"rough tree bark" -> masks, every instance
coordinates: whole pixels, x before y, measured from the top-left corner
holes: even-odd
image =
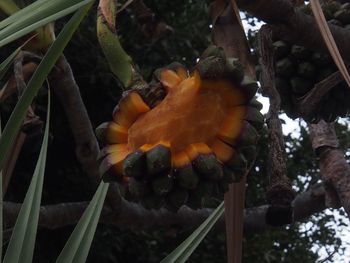
[[[64,56],[62,56],[57,63],[55,69],[50,74],[50,83],[54,92],[59,99],[66,113],[72,133],[75,139],[76,147],[76,154],[78,159],[81,164],[83,169],[89,177],[90,181],[96,189],[101,179],[99,173],[99,165],[97,160],[99,153],[99,147],[86,109],[81,97],[78,85],[75,81],[71,67]],[[116,210],[120,209],[121,199],[119,189],[115,184],[111,183],[107,197],[108,203]]]
[[[320,160],[320,165],[321,177],[325,185],[327,205],[337,207],[342,206],[350,218],[350,168],[344,156],[344,152],[338,148],[339,144],[335,131],[333,123],[328,123],[321,121],[317,124],[309,124],[311,142],[314,149]]]
[[[268,127],[269,141],[269,147],[267,164],[268,168],[269,181],[269,187],[267,191],[267,199],[271,206],[267,215],[267,220],[274,225],[279,225],[292,222],[293,218],[291,203],[295,195],[292,189],[290,180],[287,176],[286,155],[281,122],[279,118],[279,113],[281,101],[280,96],[275,87],[274,57],[272,45],[272,32],[270,27],[266,25],[263,25],[259,32],[259,49],[261,57],[261,64],[262,68],[261,79],[260,78],[263,93],[269,97],[270,102],[270,106],[266,121]]]

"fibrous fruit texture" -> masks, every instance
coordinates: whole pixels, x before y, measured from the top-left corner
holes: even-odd
[[[289,43],[277,39],[274,43],[276,62],[276,87],[281,95],[282,103],[281,107],[289,117],[293,118],[300,117],[296,103],[306,95],[310,90],[314,88],[315,84],[325,79],[337,70],[329,54],[322,53]],[[345,82],[342,82],[331,89],[324,97],[313,114],[313,116],[309,116],[306,120],[312,122],[317,122],[321,119],[330,122],[334,121],[338,116],[343,117],[347,116],[350,110],[348,101],[350,100],[350,91]],[[322,5],[323,11],[329,23],[349,29],[350,29],[350,3],[341,4],[339,1],[325,1]],[[310,6],[303,6],[304,11],[311,14]]]
[[[113,121],[101,125],[97,130],[98,135],[106,145],[101,152],[101,173],[105,179],[115,179],[125,186],[125,195],[128,199],[142,203],[146,208],[157,208],[164,206],[176,210],[185,204],[193,208],[201,208],[205,198],[225,192],[228,188],[228,184],[238,181],[246,171],[248,162],[254,159],[255,145],[258,138],[258,130],[263,126],[263,117],[259,111],[261,106],[253,97],[257,88],[256,82],[244,77],[243,71],[235,59],[225,59],[220,48],[210,47],[190,74],[180,63],[175,63],[165,68],[156,71],[154,80],[144,90],[131,90],[124,94],[113,114]]]

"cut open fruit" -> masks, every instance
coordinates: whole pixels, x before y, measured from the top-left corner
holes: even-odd
[[[184,67],[178,66],[174,69],[166,68],[158,72],[159,86],[166,91],[166,96],[152,108],[135,89],[124,95],[113,114],[113,122],[103,126],[104,132],[100,132],[108,146],[103,150],[104,158],[101,164],[101,173],[115,173],[115,180],[126,182],[125,178],[142,181],[142,186],[148,185],[151,193],[163,196],[166,204],[172,206],[181,202],[173,199],[178,196],[182,200],[188,200],[187,196],[193,196],[198,187],[209,183],[222,185],[225,165],[234,163],[236,156],[241,157],[238,148],[256,143],[257,135],[257,129],[262,126],[263,118],[259,111],[259,104],[252,97],[252,83],[246,91],[245,86],[224,76],[207,77],[205,72],[195,69],[190,76]],[[132,193],[137,183],[132,182]]]

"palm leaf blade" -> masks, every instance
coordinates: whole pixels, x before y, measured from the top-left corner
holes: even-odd
[[[44,82],[49,73],[62,53],[65,47],[69,41],[85,15],[92,4],[92,2],[78,10],[65,26],[56,39],[34,73],[27,86],[27,87],[13,111],[0,139],[0,170],[2,169],[8,152],[14,141],[16,135],[25,117],[26,112],[36,94]]]
[[[220,217],[224,211],[224,202],[222,202],[204,222],[184,241],[172,252],[165,258],[160,263],[170,263],[177,262],[175,263],[185,262],[195,249],[200,243],[215,224]]]
[[[98,220],[107,191],[109,184],[101,182],[93,198],[78,223],[66,244],[58,258],[56,263],[68,263],[83,262],[84,257],[87,253],[91,243],[92,237],[95,231]],[[88,242],[89,240],[90,244],[83,244],[84,241]]]
[[[47,24],[71,13],[75,11],[83,6],[93,2],[93,0],[79,0],[81,1],[73,5],[74,4],[59,6],[60,5],[53,6],[49,6],[45,9],[41,11],[36,10],[31,16],[24,16],[0,31],[0,47],[1,47],[43,26]]]
[[[35,239],[37,228],[40,209],[41,197],[47,153],[50,108],[50,97],[49,95],[47,117],[45,131],[42,145],[31,183],[28,190],[17,219],[4,259],[5,263],[9,262],[10,263],[31,262],[33,254]]]

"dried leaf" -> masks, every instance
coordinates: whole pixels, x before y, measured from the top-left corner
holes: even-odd
[[[101,13],[101,14],[105,20],[105,21],[110,29],[111,30],[114,32],[115,32],[115,26],[116,20],[115,22],[116,12],[116,5],[114,1],[104,0],[100,0],[98,8]]]
[[[224,0],[216,0],[213,5],[212,11],[213,37],[213,42],[218,46],[223,48],[227,56],[231,57],[235,57],[239,58],[241,62],[245,67],[246,74],[247,74],[253,78],[255,78],[255,68],[250,55],[250,50],[241,20],[239,15],[239,11],[235,0],[231,0],[231,3],[228,3]]]
[[[318,0],[311,0],[310,2],[312,10],[321,34],[330,53],[334,61],[346,82],[350,88],[350,77],[348,73],[347,69],[338,49],[334,39],[329,28],[325,18],[320,4]]]
[[[244,215],[245,193],[246,175],[240,183],[231,184],[229,190],[225,195],[225,213],[226,233],[227,253],[228,263],[242,263],[242,247],[243,237]]]
[[[111,70],[123,84],[125,88],[127,88],[132,85],[134,69],[132,60],[130,56],[126,53],[121,45],[119,38],[116,31],[116,5],[115,1],[111,0],[100,0],[98,8],[97,25],[97,37],[103,52],[107,60]]]

